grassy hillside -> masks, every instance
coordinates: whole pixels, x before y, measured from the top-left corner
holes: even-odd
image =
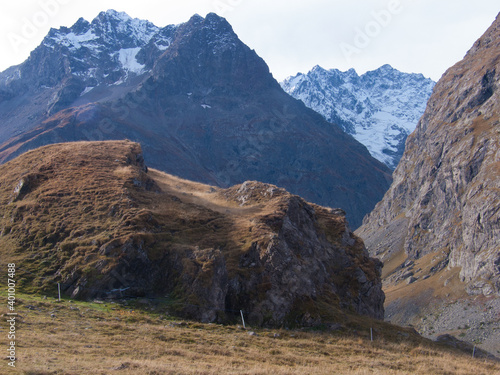
[[[81,142],[52,145],[33,150],[0,166],[0,235],[1,263],[17,263],[19,291],[31,293],[46,293],[60,283],[63,295],[78,299],[117,298],[124,296],[162,298],[171,301],[171,310],[190,318],[208,322],[229,322],[238,319],[240,309],[249,313],[248,319],[259,325],[313,325],[340,320],[345,314],[357,313],[380,318],[383,314],[383,296],[377,262],[368,257],[362,242],[349,231],[344,212],[311,204],[275,186],[252,181],[227,189],[220,189],[182,179],[145,167],[140,145],[129,141]]]
[[[15,370],[10,370],[5,363],[0,363],[1,373],[8,374],[54,375],[92,374],[207,374],[247,374],[251,375],[284,374],[425,374],[442,375],[463,374],[490,375],[500,373],[500,364],[482,359],[472,359],[471,354],[444,347],[421,338],[407,330],[378,321],[374,322],[374,338],[371,342],[368,327],[330,332],[294,330],[241,328],[241,326],[208,324],[176,320],[163,313],[161,308],[146,301],[129,301],[128,304],[84,302],[63,299],[60,303],[53,297],[45,298],[19,294],[17,310],[21,317],[17,327],[18,357]],[[0,313],[7,312],[2,301]],[[5,301],[5,293],[0,293],[0,300]],[[0,335],[4,336],[3,324]]]
[[[370,307],[370,290],[376,289],[380,280],[375,262],[366,256],[362,242],[348,231],[342,211],[312,205],[274,186],[251,181],[225,190],[180,179],[145,167],[139,145],[129,141],[59,144],[32,151],[0,167],[0,267],[5,271],[8,263],[16,263],[16,373],[29,374],[105,374],[118,372],[125,374],[372,374],[470,374],[488,374],[499,372],[498,364],[471,359],[471,351],[454,351],[421,338],[413,330],[400,328],[356,313],[354,302],[366,297]],[[273,329],[263,329],[273,325],[255,318],[255,312],[263,311],[262,300],[268,306],[272,303],[277,312],[289,307],[288,315]],[[175,320],[174,316],[194,316],[207,311],[215,311],[216,315],[205,320],[230,323],[224,325]],[[7,272],[2,271],[0,281],[0,312],[5,323],[7,310]],[[309,283],[321,274],[323,266],[331,276],[317,279],[318,285],[334,287],[326,292]],[[240,319],[240,308],[252,328],[245,330],[236,326]],[[240,295],[219,293],[225,284],[240,289]],[[55,299],[59,282],[64,296],[61,302]],[[1,323],[0,342],[6,341],[7,331]],[[282,327],[301,326],[305,323],[309,329],[287,330]],[[6,358],[0,372],[8,371]],[[214,307],[210,304],[218,298],[222,302]],[[308,294],[293,293],[302,287]],[[270,258],[271,267],[261,260]]]

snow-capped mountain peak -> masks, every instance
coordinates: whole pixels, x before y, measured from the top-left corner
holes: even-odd
[[[82,19],[71,27],[53,30],[25,62],[0,74],[0,162],[32,147],[55,142],[128,138],[147,145],[152,167],[167,169],[177,176],[228,187],[246,180],[259,180],[285,187],[317,203],[344,209],[352,227],[359,226],[363,218],[382,197],[390,182],[390,170],[370,156],[365,147],[281,90],[263,59],[241,41],[224,18],[211,13],[204,18],[196,15],[185,23],[158,28],[146,21],[136,20],[118,12],[108,10],[89,22]]]
[[[293,77],[289,77],[281,83],[284,90],[294,97],[303,101],[306,105],[322,115],[329,121],[338,124],[348,133],[354,136],[357,140],[365,145],[373,156],[391,168],[395,168],[403,153],[406,138],[415,128],[419,119],[424,112],[427,101],[431,94],[435,83],[420,74],[413,74],[403,73],[387,64],[359,76],[353,68],[343,72],[337,69],[327,70],[317,65],[307,74],[300,73]]]
[[[110,41],[123,40],[125,44],[146,44],[159,30],[159,28],[150,22],[145,20],[141,20],[136,18],[132,18],[124,12],[118,12],[113,10],[109,10],[106,12],[102,12],[92,21],[92,25],[98,30],[97,34]],[[129,48],[133,45],[124,45],[125,48]]]
[[[93,102],[101,100],[115,90],[119,92],[133,84],[131,80],[145,74],[153,68],[155,60],[169,48],[180,25],[171,25],[161,28],[148,21],[134,18],[123,12],[109,10],[100,13],[90,22],[81,17],[72,27],[61,27],[57,29],[51,29],[40,45],[33,51],[27,61],[15,69],[0,75],[0,92],[4,92],[8,96],[15,92],[32,91],[44,92],[49,104],[48,115],[78,100],[82,102]],[[110,90],[103,90],[106,86]],[[98,87],[102,89],[93,90]]]
[[[38,59],[60,61],[54,65],[60,70],[59,75],[69,75],[73,80],[77,77],[80,97],[87,94],[92,88],[103,84],[108,85],[119,85],[126,82],[130,77],[142,74],[152,66],[147,66],[147,60],[164,52],[170,45],[177,26],[171,25],[161,29],[148,21],[130,17],[127,13],[112,10],[100,13],[90,22],[81,18],[71,27],[62,27],[58,29],[51,29],[41,44],[34,52],[34,60]],[[38,85],[42,87],[52,87],[51,83],[44,80]]]
[[[123,12],[119,12],[113,9],[108,9],[108,10],[99,14],[98,17],[105,18],[112,18],[121,20],[125,22],[132,20],[132,16],[131,18],[127,13]]]
[[[70,28],[62,27],[59,29],[52,29],[44,41],[45,46],[51,46],[58,44],[65,46],[71,49],[79,49],[83,47],[93,49],[95,45],[119,48],[132,48],[145,45],[158,33],[160,29],[148,21],[132,18],[123,12],[117,12],[113,10],[109,10],[106,12],[101,12],[91,23],[81,18]]]

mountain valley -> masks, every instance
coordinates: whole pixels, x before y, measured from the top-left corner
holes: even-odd
[[[90,21],[80,18],[72,27],[53,28],[25,62],[0,73],[0,265],[16,264],[16,309],[19,313],[19,362],[27,373],[48,374],[108,371],[124,373],[173,374],[297,373],[394,374],[497,374],[500,347],[500,15],[469,52],[436,83],[422,75],[402,73],[388,65],[362,75],[317,67],[278,83],[263,60],[239,39],[228,22],[214,13],[162,28],[110,9]],[[0,297],[7,297],[5,281],[0,280]],[[9,316],[4,304],[0,313]]]
[[[450,332],[482,345],[496,354],[500,353],[500,325],[499,306],[500,284],[500,197],[499,193],[500,107],[499,88],[500,76],[500,16],[461,60],[448,70],[436,85],[425,112],[416,129],[408,138],[405,152],[394,174],[393,184],[383,199],[365,219],[362,226],[356,233],[363,238],[371,254],[384,262],[384,289],[387,295],[386,308],[390,321],[400,324],[410,324],[429,336]]]

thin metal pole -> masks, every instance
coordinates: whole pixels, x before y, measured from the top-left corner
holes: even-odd
[[[60,303],[61,300],[61,294],[60,287],[60,283],[58,283],[58,299]]]
[[[246,329],[245,323],[242,310],[240,310],[241,318],[242,318],[243,328]]]

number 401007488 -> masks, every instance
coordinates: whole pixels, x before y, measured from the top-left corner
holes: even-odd
[[[8,308],[10,311],[14,311],[14,307],[16,299],[15,292],[16,291],[15,286],[16,286],[15,279],[15,264],[10,262],[7,266],[8,276]]]

